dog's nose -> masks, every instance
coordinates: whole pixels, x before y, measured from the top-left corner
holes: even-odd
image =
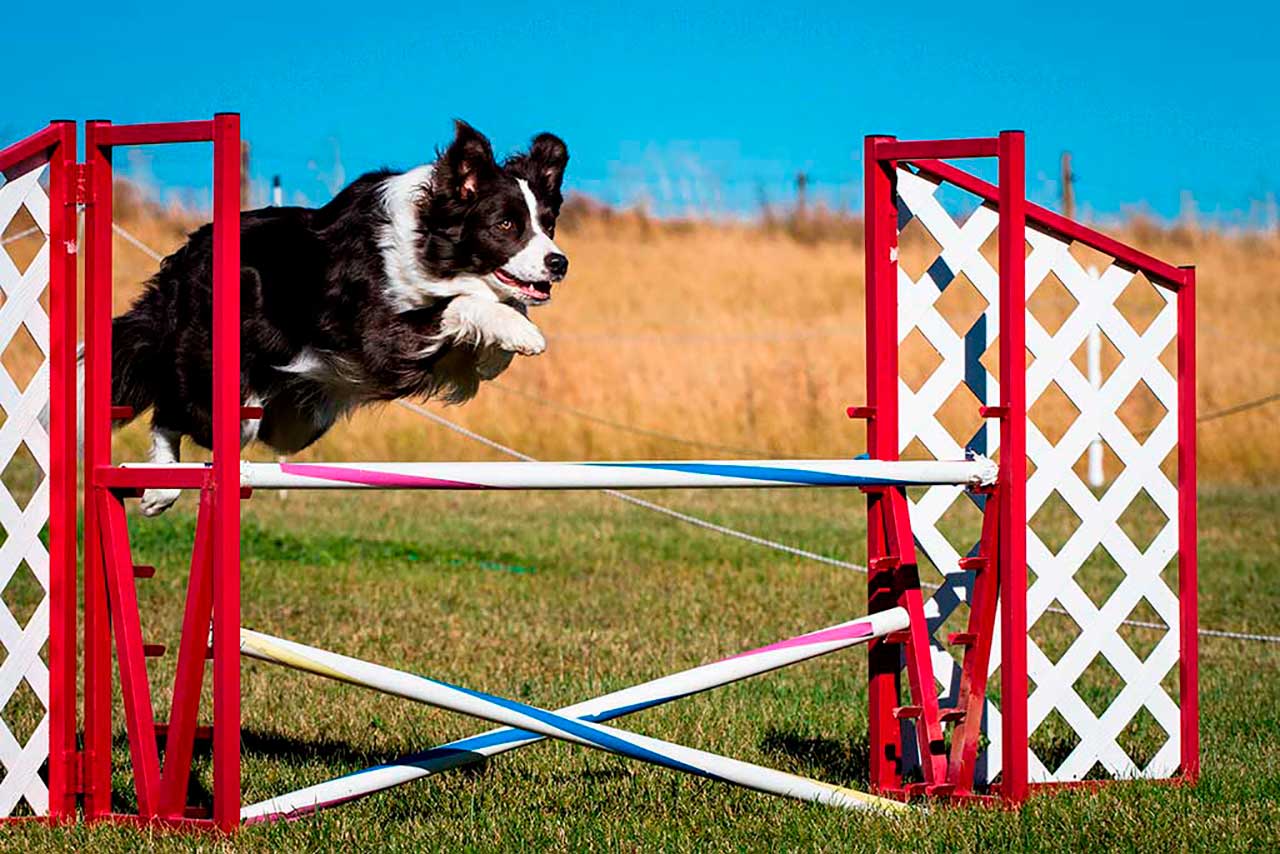
[[[552,277],[557,279],[561,279],[566,275],[568,266],[568,260],[565,255],[557,253],[552,253],[545,256],[544,263],[546,268]]]

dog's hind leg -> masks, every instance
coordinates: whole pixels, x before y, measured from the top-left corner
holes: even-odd
[[[158,427],[153,424],[151,433],[152,443],[149,455],[149,462],[163,464],[179,462],[180,456],[181,432]],[[174,504],[182,492],[177,489],[159,489],[154,488],[145,490],[140,503],[141,512],[146,516],[153,517],[162,513]]]

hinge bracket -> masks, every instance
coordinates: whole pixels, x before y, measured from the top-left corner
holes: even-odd
[[[78,163],[73,166],[74,186],[74,204],[87,206],[93,204],[91,176],[91,169],[89,163]]]

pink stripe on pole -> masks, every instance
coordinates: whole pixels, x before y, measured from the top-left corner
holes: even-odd
[[[870,623],[860,622],[849,625],[835,627],[796,637],[758,648],[724,659],[726,661],[773,651],[808,645],[847,640],[853,640],[872,635],[873,629]]]
[[[286,474],[371,486],[388,487],[424,487],[475,490],[492,488],[482,484],[410,475],[399,473],[302,463],[281,463],[280,470]]]

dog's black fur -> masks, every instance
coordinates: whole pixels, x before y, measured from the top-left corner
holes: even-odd
[[[318,439],[346,409],[364,402],[436,395],[465,400],[488,375],[480,332],[448,339],[442,318],[452,299],[448,283],[495,273],[539,232],[551,236],[562,202],[560,186],[569,155],[562,141],[547,133],[535,138],[529,151],[497,164],[487,139],[460,121],[454,142],[436,159],[420,192],[413,194],[413,256],[433,285],[406,304],[406,290],[391,279],[385,245],[394,212],[388,206],[387,182],[404,173],[374,172],[360,177],[322,208],[269,208],[241,214],[242,400],[265,408],[255,436],[280,452],[295,453]],[[131,407],[135,416],[152,409],[152,429],[191,436],[200,446],[211,447],[212,327],[212,226],[204,226],[165,261],[131,309],[113,321],[113,405]],[[498,299],[524,314],[527,305],[549,296],[551,281],[562,277],[568,261],[546,255],[551,272],[543,282],[517,281],[525,296],[505,288]],[[285,370],[301,358],[325,363],[324,376]],[[537,201],[535,218],[517,179],[525,181]]]

